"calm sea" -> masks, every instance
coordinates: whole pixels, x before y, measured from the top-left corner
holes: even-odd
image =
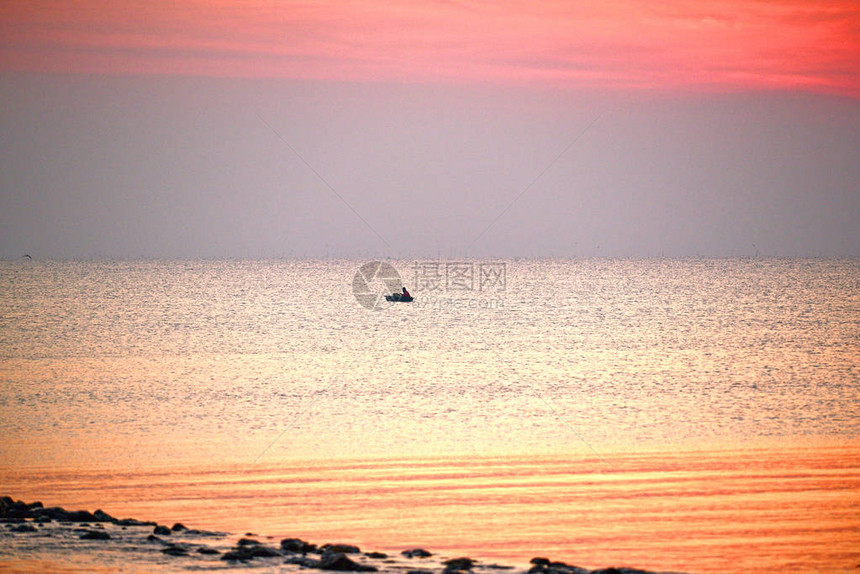
[[[378,269],[364,261],[0,261],[0,493],[30,500],[213,528],[356,542],[374,549],[401,549],[412,544],[520,564],[539,554],[590,568],[618,564],[696,572],[767,570],[840,571],[860,564],[860,261],[809,259],[576,260],[391,260]],[[387,303],[377,295],[401,282],[416,296],[413,303]]]

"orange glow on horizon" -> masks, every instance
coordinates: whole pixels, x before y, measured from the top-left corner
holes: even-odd
[[[673,1],[657,4],[618,0],[593,5],[551,1],[506,3],[409,1],[305,2],[188,2],[106,3],[88,0],[46,4],[15,0],[0,4],[0,70],[92,74],[149,74],[360,81],[493,83],[593,88],[720,91],[758,89],[792,89],[860,96],[860,9],[850,0],[803,2],[797,0],[757,1]]]

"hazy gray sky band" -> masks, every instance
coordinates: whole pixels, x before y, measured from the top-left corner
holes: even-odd
[[[0,83],[0,152],[4,165],[0,179],[0,256],[14,259],[28,252],[37,257],[274,257],[339,255],[352,257],[527,256],[860,255],[860,107],[854,99],[776,93],[644,99],[533,89],[465,88],[289,81],[103,78],[4,74]],[[273,135],[268,123],[304,158],[295,156]],[[602,117],[559,157],[572,140],[602,113]]]

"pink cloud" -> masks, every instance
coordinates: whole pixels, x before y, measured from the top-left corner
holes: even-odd
[[[106,2],[87,0],[51,3],[8,0],[0,5],[0,69],[109,74],[175,74],[220,76],[310,78],[358,81],[547,83],[575,87],[687,90],[802,89],[860,95],[860,10],[850,1],[804,2],[793,0],[668,1],[660,3],[617,0],[582,5],[566,1],[520,1],[501,3],[426,0],[282,2]]]

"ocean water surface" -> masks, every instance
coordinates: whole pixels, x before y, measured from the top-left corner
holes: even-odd
[[[8,261],[0,266],[0,494],[166,522],[174,520],[216,529],[354,542],[376,549],[394,550],[416,545],[521,565],[537,554],[592,568],[614,564],[694,572],[792,568],[799,571],[846,570],[860,561],[860,261],[816,259],[389,261],[416,301],[367,308],[355,297],[356,274],[366,261]],[[386,283],[363,275],[370,293],[380,293]]]

